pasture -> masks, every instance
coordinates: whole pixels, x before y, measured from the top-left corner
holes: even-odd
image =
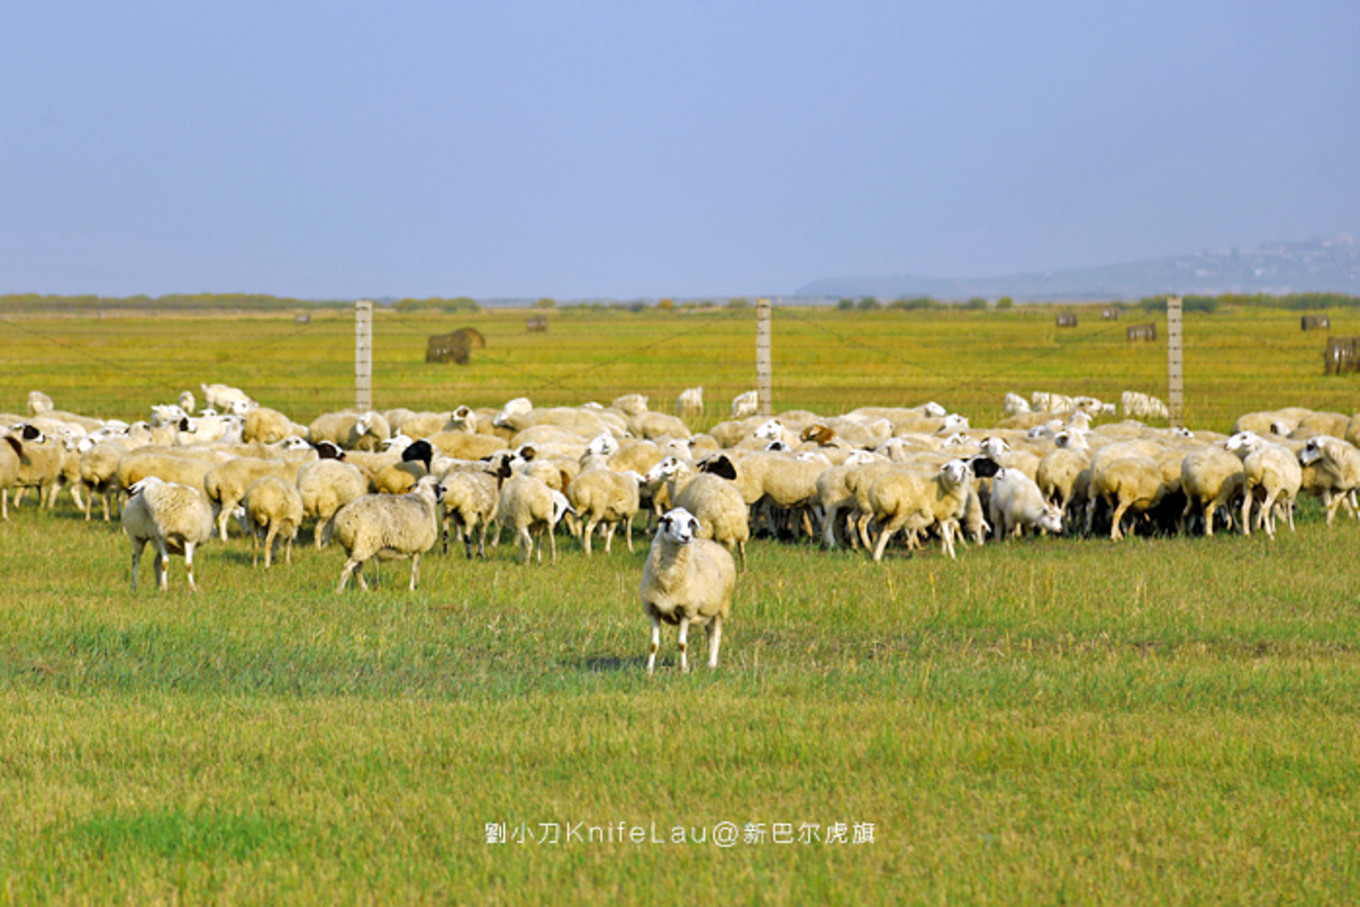
[[[644,677],[648,628],[636,596],[647,540],[586,560],[577,541],[561,538],[557,566],[518,565],[504,543],[483,562],[427,555],[418,592],[406,592],[409,562],[383,565],[377,592],[334,594],[343,554],[310,549],[305,528],[292,564],[252,571],[248,541],[212,542],[195,558],[200,592],[190,597],[176,558],[168,594],[128,589],[128,544],[115,524],[86,523],[64,493],[55,513],[23,506],[0,531],[0,902],[777,902],[1354,902],[1360,889],[1360,524],[1344,515],[1330,528],[1310,501],[1295,533],[1208,538],[1043,539],[887,558],[759,539],[739,583],[719,670],[677,675],[673,630],[664,633],[657,677]],[[1165,345],[1127,342],[1122,322],[1056,330],[1051,310],[1024,307],[1010,312],[844,312],[775,310],[775,407],[833,411],[936,400],[986,426],[999,418],[1005,391],[1049,390],[1115,399],[1124,388],[1165,394]],[[375,406],[448,409],[528,395],[538,404],[573,404],[639,390],[665,410],[684,386],[705,386],[707,426],[723,418],[730,397],[753,386],[754,312],[719,308],[686,313],[556,311],[545,334],[525,331],[523,310],[438,317],[381,313],[375,322]],[[301,421],[352,402],[353,318],[322,315],[301,326],[288,317],[165,317],[0,321],[0,411],[21,411],[28,390],[44,389],[62,409],[131,420],[202,381],[234,384]],[[1239,412],[1294,404],[1353,413],[1360,393],[1355,376],[1323,376],[1320,337],[1300,332],[1296,313],[1250,310],[1186,316],[1187,422],[1225,431]],[[488,338],[467,367],[425,364],[425,337],[468,324]],[[1333,332],[1360,335],[1355,314],[1334,314]]]

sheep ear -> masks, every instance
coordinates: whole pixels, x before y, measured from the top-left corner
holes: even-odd
[[[691,517],[689,521],[691,533],[697,535],[700,530],[700,525],[696,518]]]
[[[5,440],[11,447],[14,451],[16,455],[22,455],[22,446],[19,441],[11,435],[6,435]]]

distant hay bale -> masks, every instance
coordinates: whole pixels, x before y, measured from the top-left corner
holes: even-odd
[[[1104,307],[1102,310],[1102,319],[1107,320],[1119,320],[1121,312],[1119,308],[1115,307]]]
[[[1330,330],[1330,324],[1329,315],[1306,315],[1301,317],[1301,330],[1306,332],[1312,330]]]
[[[306,324],[310,323],[311,319],[310,313],[297,313],[294,318],[295,324]]]
[[[526,330],[529,332],[546,332],[548,329],[548,320],[546,315],[539,314],[532,316],[526,320]]]
[[[482,334],[474,328],[465,327],[447,334],[435,335],[428,338],[426,362],[454,362],[461,365],[469,363],[471,350],[485,348],[486,343]]]
[[[1335,374],[1360,371],[1360,337],[1329,337],[1324,355],[1324,368],[1325,374]]]
[[[1126,329],[1127,341],[1155,341],[1157,338],[1157,332],[1155,323],[1146,323],[1142,324],[1129,325]]]
[[[1066,312],[1057,314],[1056,319],[1056,325],[1059,327],[1077,327],[1078,323],[1077,314],[1069,312]]]

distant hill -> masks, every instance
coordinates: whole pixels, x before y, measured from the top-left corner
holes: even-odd
[[[1181,256],[1125,264],[979,278],[899,276],[830,278],[800,286],[795,295],[832,298],[873,296],[882,299],[928,296],[939,299],[996,298],[1007,296],[1017,300],[1137,299],[1164,294],[1200,295],[1323,292],[1360,295],[1360,248],[1349,235],[1303,242],[1266,244],[1251,250],[1232,249],[1203,251]]]

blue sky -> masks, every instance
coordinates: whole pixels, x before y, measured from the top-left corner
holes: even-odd
[[[1360,5],[1352,0],[1284,2],[929,2],[633,3],[283,2],[13,4],[0,40],[6,89],[0,99],[0,292],[83,293],[260,292],[309,298],[454,295],[576,298],[786,294],[812,279],[851,275],[978,276],[1124,262],[1203,249],[1349,233],[1360,230]]]

